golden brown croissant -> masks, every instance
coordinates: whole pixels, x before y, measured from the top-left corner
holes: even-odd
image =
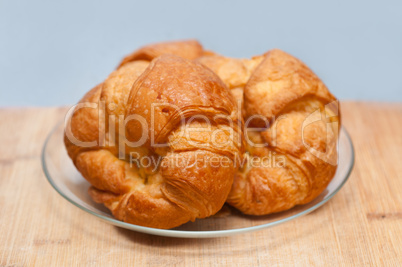
[[[227,202],[244,213],[255,215],[263,215],[289,209],[296,205],[307,203],[317,197],[326,187],[336,173],[338,122],[329,123],[325,121],[338,115],[337,105],[333,103],[336,99],[328,90],[318,77],[305,65],[301,61],[282,51],[275,49],[263,55],[250,60],[244,59],[233,59],[215,55],[202,57],[197,60],[214,71],[231,88],[234,95],[237,99],[243,102],[243,115],[246,128],[247,145],[244,165],[236,174],[231,192],[228,197]],[[252,131],[256,126],[263,129],[259,131]]]
[[[236,59],[224,57],[204,50],[196,40],[149,44],[123,59],[118,68],[102,83],[86,94],[75,111],[70,119],[65,138],[66,148],[76,167],[93,186],[88,190],[94,200],[107,206],[118,219],[135,224],[160,228],[171,228],[192,220],[209,216],[217,212],[225,201],[246,214],[261,215],[285,210],[299,204],[306,203],[316,198],[326,187],[336,172],[338,123],[335,118],[339,117],[336,99],[314,73],[299,60],[279,50],[274,50],[251,59]],[[138,159],[147,159],[149,164],[133,164],[133,154]],[[218,165],[204,162],[218,160]],[[198,165],[200,157],[205,164]],[[181,159],[181,164],[177,164],[177,158]]]
[[[243,153],[243,147],[236,103],[229,90],[215,73],[202,65],[191,60],[204,53],[200,44],[194,41],[187,41],[159,44],[143,48],[124,59],[117,70],[112,73],[105,81],[88,92],[81,101],[86,106],[78,106],[69,121],[65,137],[65,142],[68,153],[78,170],[92,185],[88,192],[96,202],[103,203],[110,209],[115,217],[123,221],[139,225],[160,228],[172,228],[197,218],[202,218],[215,214],[225,202],[231,188],[236,169],[234,160]],[[146,159],[148,164],[133,164],[133,154],[135,160]],[[225,164],[208,164],[211,159],[225,162]],[[211,139],[211,132],[215,132],[214,143]],[[205,129],[200,132],[193,129]],[[230,124],[229,119],[236,123]]]
[[[151,60],[159,56],[166,54],[170,54],[179,56],[183,58],[192,60],[197,58],[203,55],[204,51],[202,45],[198,41],[194,40],[187,40],[183,41],[175,41],[152,44],[143,47],[137,50],[123,59],[119,66],[120,67],[124,65],[129,62],[137,60]]]

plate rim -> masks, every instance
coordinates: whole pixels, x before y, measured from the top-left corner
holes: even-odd
[[[340,133],[343,132],[345,135],[351,150],[351,161],[344,179],[337,188],[324,199],[311,207],[307,209],[286,218],[276,221],[259,225],[235,229],[208,231],[188,231],[168,229],[161,229],[142,226],[128,223],[112,218],[106,217],[91,210],[83,206],[71,199],[66,195],[63,192],[54,182],[48,170],[45,157],[45,153],[51,138],[56,131],[63,123],[64,121],[57,123],[47,136],[43,145],[41,155],[41,161],[42,169],[47,180],[56,192],[70,203],[82,210],[94,216],[99,219],[115,226],[135,231],[153,235],[181,238],[211,238],[235,235],[238,234],[258,231],[278,225],[306,215],[319,208],[335,196],[345,184],[348,180],[355,165],[355,151],[353,143],[349,133],[343,125],[341,126]]]

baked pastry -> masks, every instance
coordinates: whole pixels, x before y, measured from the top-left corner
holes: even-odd
[[[301,61],[282,51],[276,49],[250,59],[237,59],[225,57],[206,50],[195,40],[153,44],[143,47],[123,59],[116,70],[103,82],[87,93],[76,108],[66,127],[65,142],[68,154],[81,174],[91,183],[89,194],[95,201],[108,207],[116,218],[129,223],[156,228],[173,228],[189,221],[213,215],[221,208],[225,201],[245,214],[264,215],[289,209],[296,205],[307,203],[317,197],[326,187],[335,174],[337,158],[337,141],[340,121],[339,108],[335,98],[316,75]]]
[[[270,51],[263,55],[249,59],[239,59],[227,58],[216,55],[202,57],[197,60],[214,71],[225,83],[231,90],[236,99],[242,103],[243,116],[245,123],[245,134],[247,141],[244,163],[236,174],[232,189],[227,200],[229,204],[246,214],[255,215],[264,215],[289,209],[296,205],[308,203],[318,196],[326,187],[335,174],[337,158],[337,140],[340,123],[335,120],[340,117],[336,99],[318,77],[304,64],[299,60],[280,50],[276,49]],[[326,122],[332,118],[333,122]]]
[[[172,228],[197,218],[204,218],[214,214],[221,209],[231,189],[236,169],[235,159],[240,157],[243,152],[241,133],[241,123],[238,119],[237,105],[229,90],[214,72],[192,60],[205,52],[197,41],[185,41],[153,45],[141,49],[124,59],[117,69],[105,81],[88,92],[80,102],[67,125],[65,139],[65,144],[69,155],[80,172],[92,185],[89,190],[89,194],[96,202],[104,204],[119,220],[139,225],[158,228]],[[223,161],[227,164],[208,164],[211,159]],[[146,164],[135,164],[136,160],[147,160]],[[228,118],[236,123],[229,125]],[[205,130],[194,132],[194,128]],[[214,141],[210,138],[214,131]]]

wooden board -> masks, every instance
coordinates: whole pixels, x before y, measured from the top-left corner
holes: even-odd
[[[350,179],[341,191],[325,205],[309,215],[273,228],[237,236],[211,239],[181,239],[152,236],[118,228],[100,221],[70,204],[54,191],[46,180],[41,168],[40,155],[44,140],[51,128],[64,116],[66,108],[26,108],[22,109],[8,108],[0,109],[0,266],[18,266],[125,265],[163,265],[168,264],[192,266],[211,265],[317,265],[396,265],[402,263],[402,104],[387,103],[346,102],[342,104],[343,122],[352,137],[356,152],[356,164]]]

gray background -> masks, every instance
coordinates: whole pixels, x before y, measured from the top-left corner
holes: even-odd
[[[196,38],[207,48],[228,56],[247,57],[262,53],[272,48],[280,48],[298,57],[308,64],[324,81],[333,93],[341,99],[402,101],[402,1],[370,1],[270,1],[186,1],[114,1],[108,3],[101,1],[28,1],[0,0],[0,106],[47,106],[73,104],[89,89],[106,78],[124,55],[145,44],[164,40]]]

